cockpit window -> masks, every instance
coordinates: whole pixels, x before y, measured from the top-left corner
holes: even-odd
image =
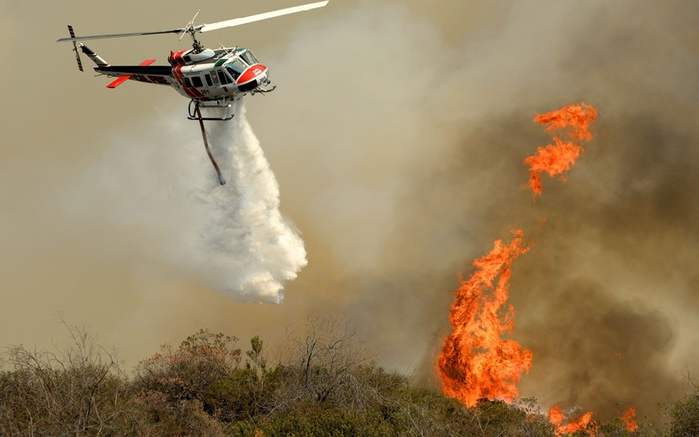
[[[252,53],[250,51],[246,51],[241,54],[242,58],[250,65],[258,64],[259,63]]]
[[[230,63],[226,65],[227,70],[232,76],[236,81],[238,78],[247,67],[240,59],[235,59]]]

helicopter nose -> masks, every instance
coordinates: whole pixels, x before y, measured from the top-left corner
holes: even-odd
[[[256,64],[249,67],[241,74],[236,83],[241,91],[245,91],[254,89],[266,82],[267,78],[267,67],[261,64]]]

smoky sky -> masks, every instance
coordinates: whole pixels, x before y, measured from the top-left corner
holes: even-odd
[[[516,314],[515,339],[534,352],[531,372],[522,379],[521,395],[537,397],[544,408],[556,403],[609,417],[635,403],[640,417],[654,415],[656,403],[679,391],[685,371],[694,372],[698,274],[697,127],[699,88],[698,6],[690,0],[669,2],[605,1],[439,2],[335,1],[319,12],[216,36],[226,45],[250,45],[278,87],[270,96],[246,98],[247,116],[279,183],[281,211],[301,231],[310,263],[287,288],[282,305],[248,305],[235,302],[160,258],[155,221],[178,229],[178,214],[167,179],[178,177],[175,155],[157,159],[186,145],[169,148],[159,128],[184,119],[187,102],[168,89],[128,83],[107,92],[100,78],[77,74],[70,49],[52,42],[65,34],[65,23],[42,18],[30,23],[25,7],[5,5],[3,35],[13,39],[14,59],[31,64],[41,52],[52,67],[13,71],[4,65],[0,85],[15,109],[4,108],[2,219],[3,334],[0,344],[51,344],[56,341],[54,311],[64,311],[69,322],[89,326],[133,364],[165,341],[176,342],[203,327],[245,338],[258,334],[272,343],[283,340],[287,326],[303,322],[309,314],[345,312],[387,367],[415,373],[421,380],[434,383],[433,362],[448,328],[448,309],[460,275],[468,276],[472,261],[488,252],[496,238],[509,238],[511,229],[522,229],[535,245],[513,265],[510,295]],[[544,176],[542,196],[535,201],[524,188],[529,174],[521,161],[552,140],[533,116],[583,101],[599,110],[593,139],[564,182]],[[152,16],[130,1],[130,11],[116,11],[110,27],[129,19],[129,28],[107,28],[95,19],[103,5],[63,5],[54,17],[93,33],[156,30],[184,24],[192,14],[179,7]],[[144,40],[136,46],[112,40],[88,45],[110,62],[137,62],[178,48],[174,41]],[[123,215],[134,209],[153,219],[127,230],[102,219],[76,220],[71,204],[90,208],[105,203]],[[99,168],[110,168],[112,190],[101,193],[97,184],[78,189],[75,182]],[[204,23],[233,17],[221,3],[203,2]],[[118,181],[138,170],[139,189]],[[261,12],[246,3],[236,16]],[[297,4],[276,1],[269,9]],[[186,139],[196,143],[196,125]],[[128,153],[143,146],[153,152]]]
[[[571,411],[592,410],[601,418],[613,417],[632,404],[638,406],[639,416],[655,414],[658,404],[681,392],[683,374],[692,372],[697,286],[695,267],[699,259],[696,225],[699,214],[694,187],[699,183],[696,115],[697,47],[692,22],[697,16],[695,6],[684,3],[660,11],[646,3],[633,10],[619,3],[588,9],[574,7],[551,15],[545,10],[529,25],[557,25],[566,32],[527,43],[549,52],[550,59],[518,64],[505,71],[491,70],[497,81],[534,82],[528,75],[542,75],[552,82],[533,97],[533,89],[524,89],[503,109],[489,107],[454,129],[461,135],[437,166],[413,168],[412,178],[403,181],[400,199],[401,210],[389,243],[384,247],[382,266],[393,273],[371,285],[359,281],[366,293],[355,310],[362,315],[370,311],[381,326],[415,326],[432,326],[433,341],[438,344],[448,330],[445,312],[459,272],[468,275],[471,261],[489,251],[495,238],[507,238],[511,229],[522,229],[535,243],[531,251],[514,264],[511,297],[518,318],[514,337],[534,352],[532,369],[521,384],[522,394],[538,396],[543,405],[558,404]],[[533,115],[581,101],[589,103],[600,111],[594,137],[565,182],[545,177],[543,196],[534,203],[529,192],[520,189],[528,177],[521,160],[552,141],[543,128],[531,122]],[[506,39],[488,47],[501,56],[522,56],[514,51],[525,42]],[[434,348],[423,362],[422,373],[428,380],[433,374]],[[448,84],[474,75],[467,65]],[[470,97],[464,91],[459,94],[466,102]]]

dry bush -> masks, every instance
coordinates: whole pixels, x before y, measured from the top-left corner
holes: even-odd
[[[44,352],[29,350],[22,346],[11,346],[2,357],[3,370],[0,376],[0,435],[16,436],[27,435],[114,435],[135,434],[144,435],[148,433],[148,427],[139,409],[132,400],[129,383],[120,370],[114,354],[97,345],[95,338],[87,334],[84,329],[70,326],[63,322],[71,336],[72,344],[66,351]]]
[[[292,331],[287,334],[287,343],[279,364],[283,377],[279,389],[279,402],[286,404],[292,402],[308,402],[320,404],[330,401],[348,405],[363,401],[360,398],[366,394],[361,390],[353,390],[357,385],[356,375],[352,372],[364,364],[369,363],[373,357],[364,350],[361,340],[350,326],[346,318],[337,316],[328,318],[315,317],[308,319],[304,328],[299,331]]]

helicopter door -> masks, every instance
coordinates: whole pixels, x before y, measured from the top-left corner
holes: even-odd
[[[229,77],[223,69],[217,69],[214,76],[218,78],[219,86],[223,93],[228,93],[230,88],[235,89],[234,81]]]

